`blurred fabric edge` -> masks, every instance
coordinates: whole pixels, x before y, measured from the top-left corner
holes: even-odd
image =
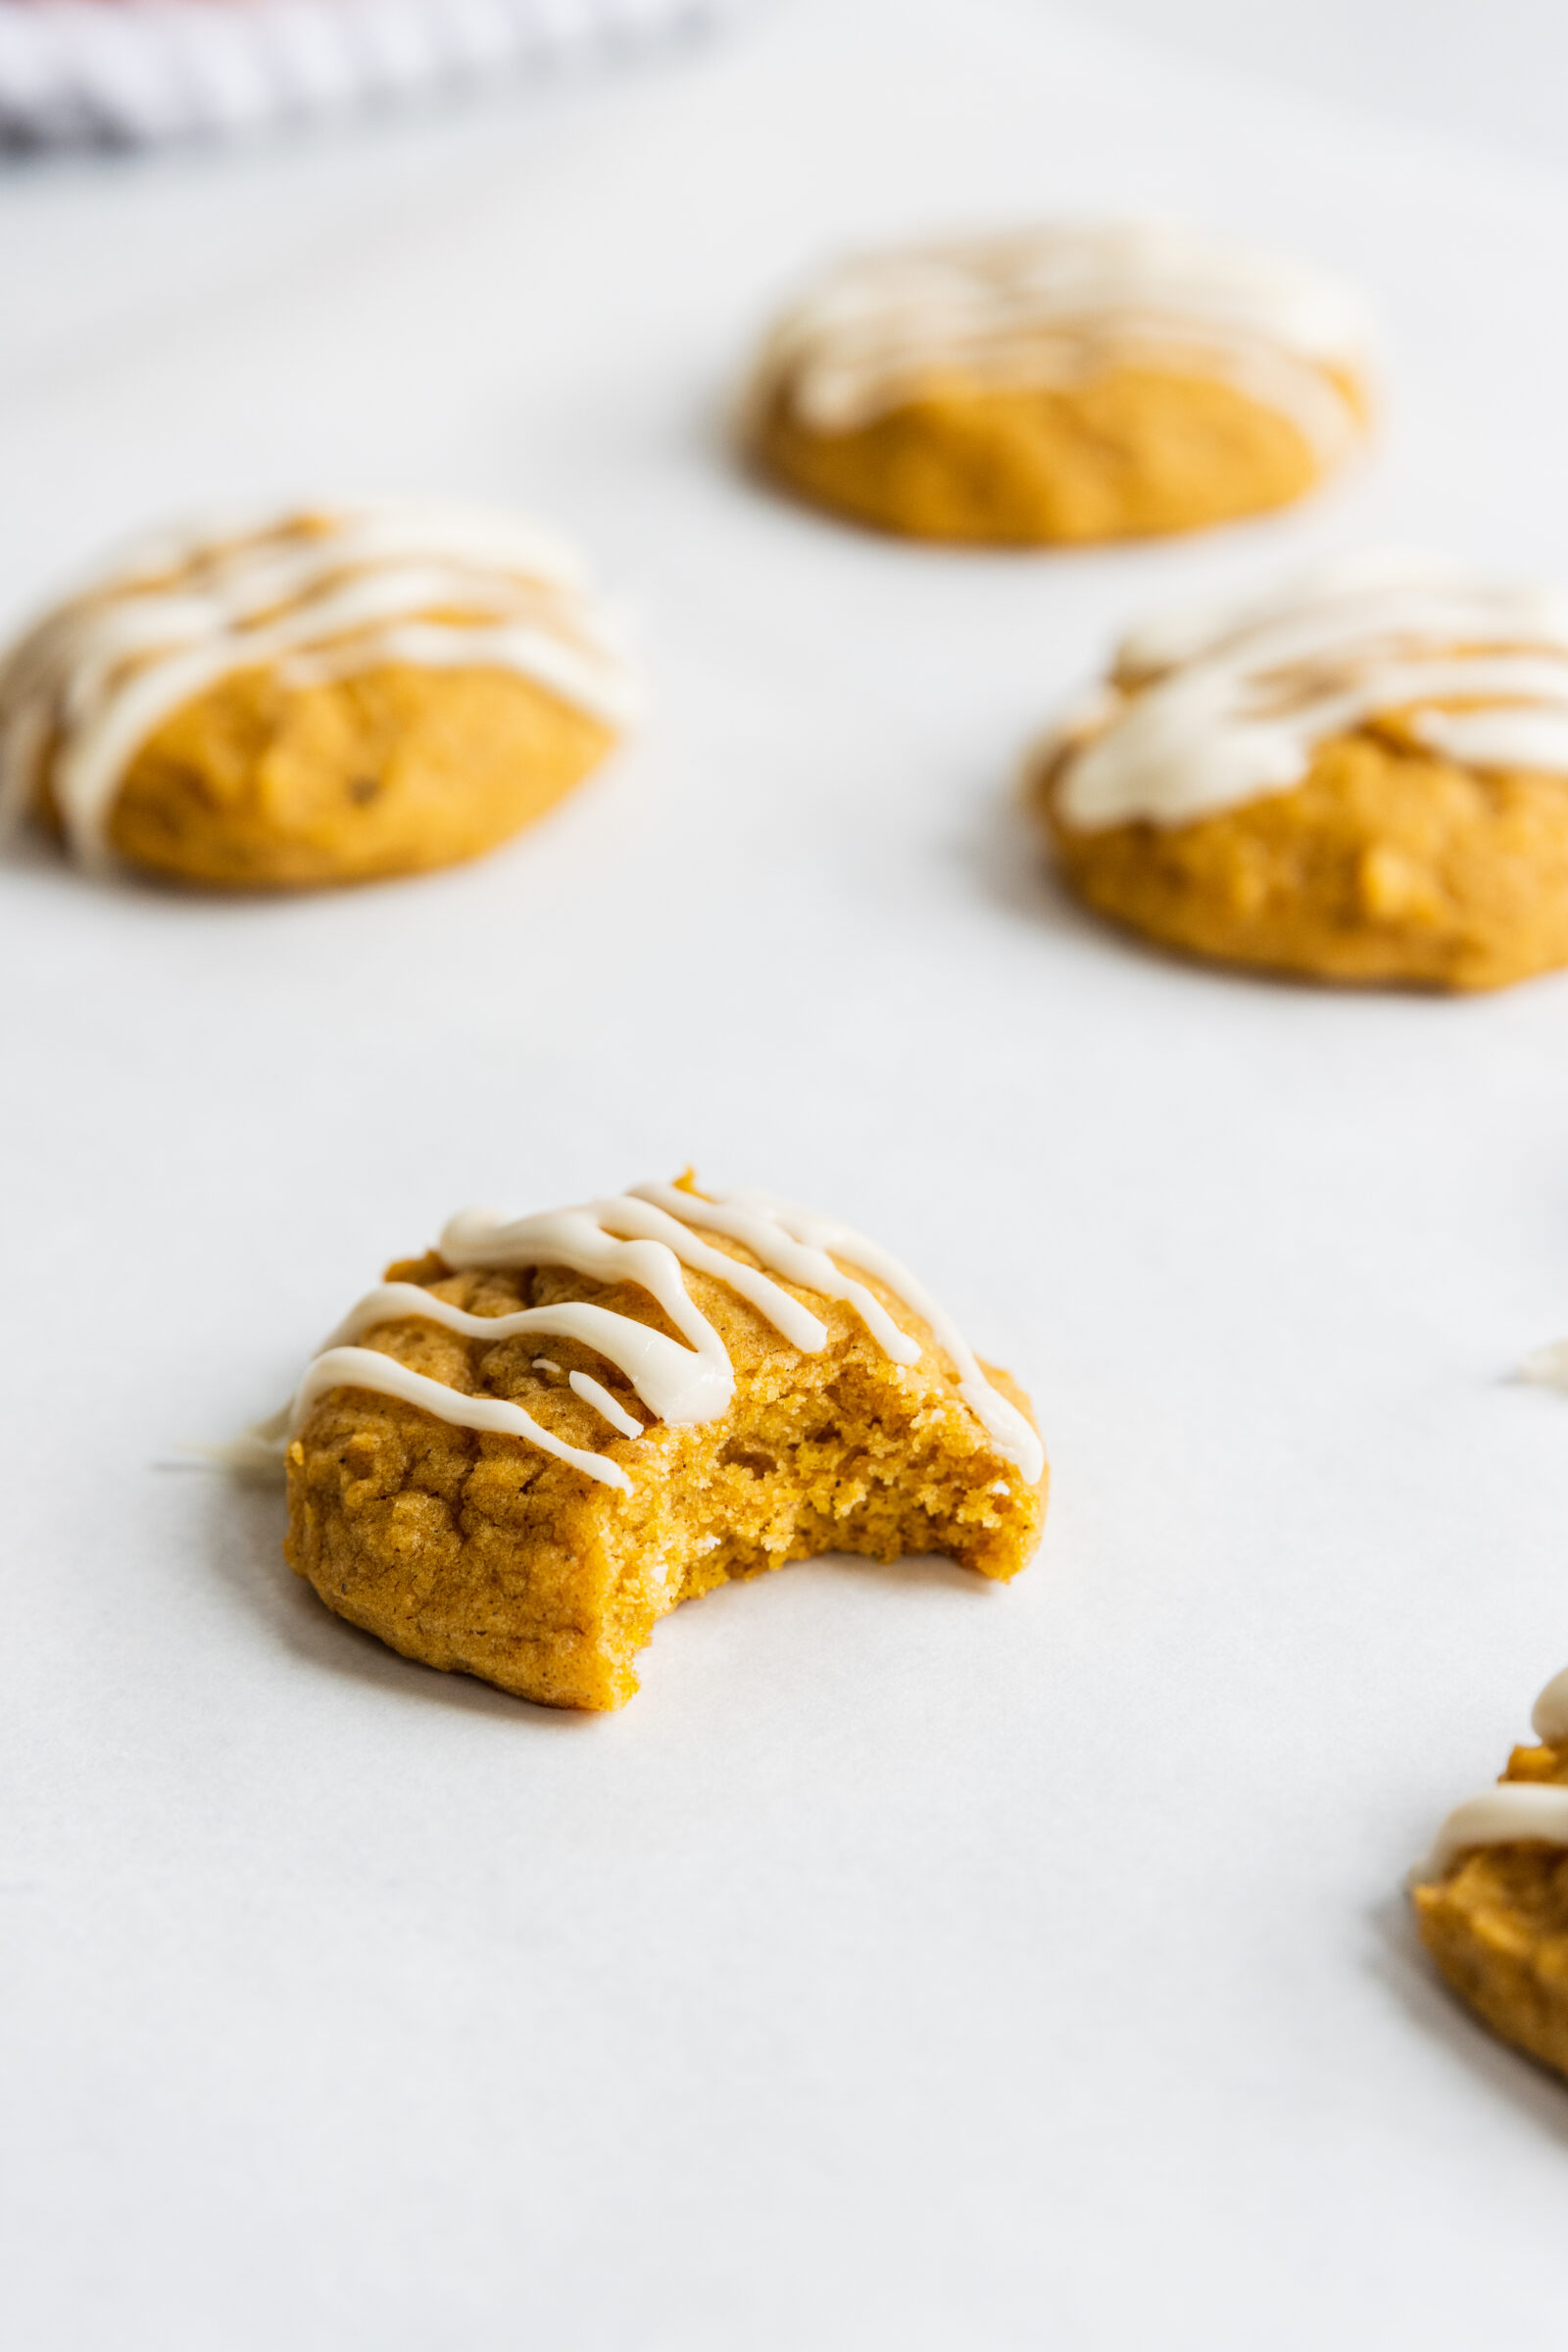
[[[480,83],[488,76],[542,73],[704,30],[756,5],[756,0],[0,0],[0,144],[14,151],[68,146],[135,146],[205,136],[219,137]]]

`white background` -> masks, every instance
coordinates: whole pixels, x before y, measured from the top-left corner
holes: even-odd
[[[392,488],[511,500],[577,535],[638,614],[659,695],[647,741],[536,832],[472,869],[356,894],[230,906],[90,883],[36,846],[1,864],[7,1194],[5,2043],[6,2298],[19,2345],[240,2352],[1097,2346],[1215,2352],[1525,2340],[1568,2287],[1568,2092],[1486,2039],[1432,1983],[1397,1890],[1438,1817],[1499,1767],[1538,1686],[1568,1657],[1568,1405],[1506,1378],[1522,1350],[1568,1326],[1568,977],[1473,1003],[1330,994],[1183,968],[1098,929],[1063,902],[1008,808],[1017,749],[1131,613],[1375,537],[1453,549],[1506,574],[1568,576],[1566,180],[1547,168],[1248,82],[1020,0],[806,0],[730,44],[610,85],[240,156],[45,169],[0,190],[0,602],[14,614],[124,528],[234,493]],[[623,1714],[563,1719],[407,1664],[329,1617],[279,1563],[276,1497],[161,1462],[271,1407],[350,1298],[471,1199],[533,1209],[681,1167],[831,1207],[900,1250],[1035,1396],[1057,1474],[1045,1549],[1010,1591],[927,1563],[798,1567],[667,1619]],[[722,402],[755,331],[802,268],[848,240],[1094,208],[1169,208],[1356,275],[1386,322],[1387,424],[1374,458],[1308,511],[1191,543],[1063,558],[959,556],[877,542],[772,501],[728,461]]]
[[[1561,92],[1568,64],[1568,22],[1557,0],[1077,0],[1077,13],[1135,30],[1228,68],[1257,71],[1379,115],[1437,126],[1495,145],[1532,148],[1561,164],[1568,156]]]

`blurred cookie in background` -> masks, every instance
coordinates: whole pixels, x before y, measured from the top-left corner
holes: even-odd
[[[1283,262],[1229,250],[1173,225],[1133,223],[1060,225],[852,257],[825,274],[774,327],[748,395],[745,432],[760,467],[801,498],[864,523],[916,538],[999,545],[1080,543],[1180,531],[1283,506],[1308,492],[1364,434],[1369,409],[1367,339],[1359,299],[1333,281]]]
[[[1090,906],[1152,940],[1197,956],[1326,980],[1470,990],[1495,988],[1568,962],[1568,603],[1549,594],[1478,582],[1454,565],[1399,555],[1371,555],[1327,566],[1268,597],[1179,611],[1124,639],[1105,684],[1060,723],[1031,757],[1025,790],[1070,886]]]
[[[181,882],[229,889],[285,889],[372,880],[447,864],[488,850],[545,811],[600,762],[637,712],[641,694],[632,662],[571,554],[526,524],[483,510],[392,504],[306,510],[205,523],[143,543],[97,582],[39,618],[0,664],[0,814],[51,825],[88,868],[136,867]]]

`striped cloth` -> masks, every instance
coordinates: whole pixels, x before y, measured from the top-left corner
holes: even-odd
[[[735,10],[740,0],[0,0],[0,141],[15,145],[142,143],[243,130],[305,116],[564,63],[698,27]]]

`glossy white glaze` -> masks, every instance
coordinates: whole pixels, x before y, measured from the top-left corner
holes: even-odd
[[[1289,790],[1303,779],[1319,743],[1395,712],[1420,744],[1469,767],[1568,773],[1568,602],[1542,592],[1476,583],[1455,567],[1424,558],[1378,553],[1327,565],[1269,597],[1182,609],[1123,640],[1111,684],[1063,722],[1036,756],[1055,769],[1056,807],[1067,823],[1085,832],[1140,820],[1175,828],[1221,809]]]
[[[571,1338],[616,1367],[652,1415],[674,1424],[713,1421],[727,1409],[734,1393],[734,1368],[721,1335],[690,1296],[682,1269],[700,1271],[727,1285],[803,1353],[826,1345],[826,1326],[776,1280],[850,1305],[876,1346],[897,1364],[918,1362],[922,1348],[852,1269],[863,1268],[922,1318],[957,1375],[957,1391],[1003,1456],[1033,1484],[1045,1470],[1043,1447],[1028,1419],[991,1385],[952,1321],[896,1258],[851,1229],[752,1190],[694,1195],[672,1185],[648,1184],[579,1207],[513,1220],[483,1209],[455,1216],[440,1239],[440,1255],[453,1270],[560,1266],[608,1284],[632,1282],[654,1298],[680,1336],[678,1340],[596,1302],[562,1302],[495,1316],[475,1316],[410,1283],[382,1283],[356,1303],[312,1364],[286,1415],[247,1441],[247,1462],[258,1443],[278,1457],[317,1400],[331,1388],[358,1387],[401,1397],[453,1424],[518,1435],[602,1483],[628,1488],[626,1472],[611,1457],[564,1445],[516,1406],[466,1395],[355,1344],[367,1331],[404,1318],[435,1324],[466,1339],[498,1343],[523,1334]],[[642,1426],[599,1381],[574,1370],[568,1384],[628,1440],[642,1436]],[[744,1264],[703,1238],[699,1226],[743,1244],[767,1271]]]
[[[643,1426],[601,1383],[585,1372],[575,1369],[567,1377],[567,1384],[574,1394],[591,1405],[621,1435],[629,1439],[643,1436]]]
[[[852,431],[906,402],[935,378],[958,375],[996,387],[1071,387],[1126,367],[1155,367],[1219,378],[1291,420],[1322,462],[1334,458],[1358,429],[1358,414],[1336,376],[1365,374],[1366,333],[1359,301],[1333,280],[1270,258],[1236,252],[1169,223],[1071,223],[852,257],[827,273],[778,324],[763,352],[750,397],[757,414],[783,396],[800,421],[823,434]]]
[[[299,689],[386,664],[511,670],[618,729],[636,717],[641,697],[632,664],[615,629],[587,589],[574,557],[546,537],[505,515],[441,506],[385,505],[217,517],[138,543],[100,579],[40,617],[0,663],[0,821],[14,821],[35,802],[45,765],[71,847],[89,865],[107,861],[106,827],[125,772],[148,738],[176,710],[236,670],[267,666]]]

